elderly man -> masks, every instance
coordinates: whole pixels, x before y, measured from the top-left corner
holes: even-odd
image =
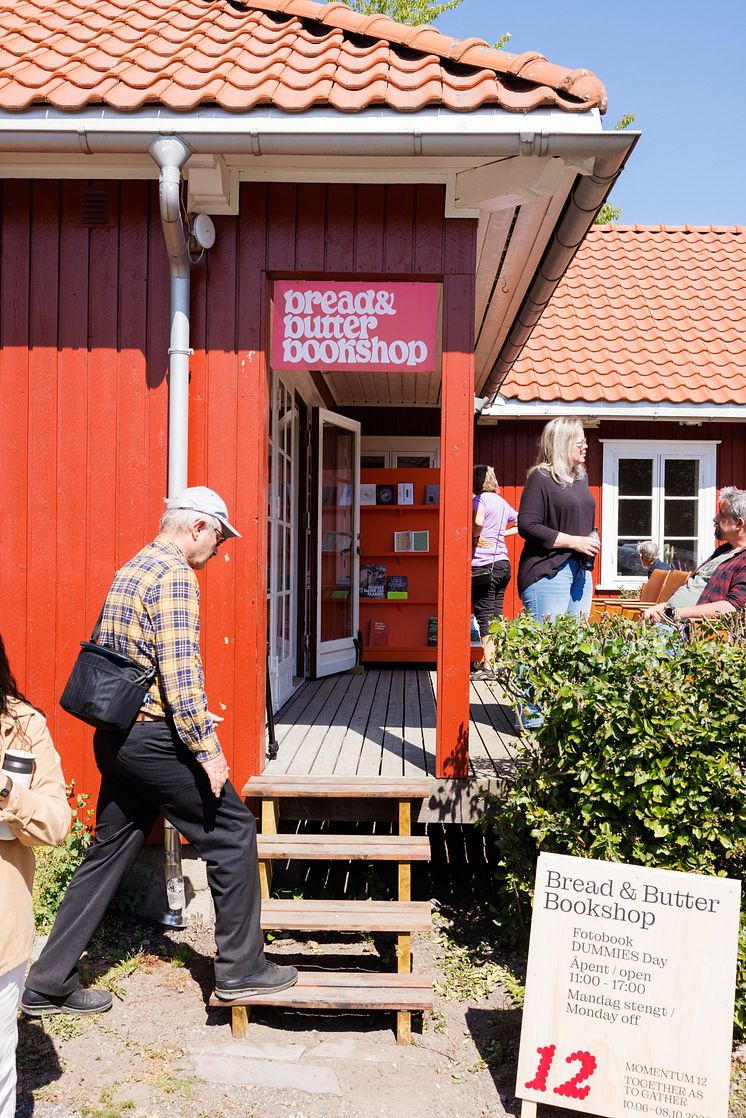
[[[746,492],[731,486],[720,490],[719,510],[714,519],[716,539],[723,541],[713,553],[690,577],[683,587],[676,591],[668,602],[655,604],[644,612],[643,619],[672,622],[717,617],[746,608]]]
[[[649,579],[654,570],[661,570],[667,572],[672,569],[669,565],[660,560],[659,555],[660,554],[658,545],[653,540],[646,540],[641,542],[637,546],[637,550],[642,565],[647,571],[647,573]]]
[[[203,569],[225,539],[240,536],[229,521],[225,503],[214,491],[198,485],[168,500],[158,536],[118,571],[104,603],[99,642],[157,670],[155,680],[129,733],[95,732],[94,751],[101,777],[94,840],[69,886],[47,944],[28,976],[20,1006],[29,1017],[49,1013],[89,1014],[108,1010],[113,1000],[107,991],[81,988],[75,967],[159,815],[163,814],[204,859],[216,914],[215,991],[226,1002],[257,993],[286,989],[297,981],[297,970],[266,961],[260,923],[261,904],[254,819],[228,780],[228,768],[217,737],[214,717],[208,712],[199,646],[199,588],[194,571]]]

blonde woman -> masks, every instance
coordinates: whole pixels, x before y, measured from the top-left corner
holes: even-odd
[[[512,574],[505,539],[507,535],[516,534],[517,512],[499,494],[499,486],[493,467],[478,464],[473,471],[472,552],[472,610],[477,622],[484,651],[484,661],[473,674],[471,678],[492,679],[493,675],[490,665],[494,654],[494,645],[488,632],[492,620],[503,613],[504,593]]]
[[[61,766],[43,715],[28,703],[19,691],[8,662],[3,641],[0,636],[0,765],[8,749],[30,752],[34,760],[30,787],[25,787],[5,773],[0,773],[0,821],[8,824],[10,835],[0,841],[0,895],[2,902],[0,921],[0,1118],[12,1118],[16,1110],[16,1074],[17,1012],[23,981],[33,942],[32,888],[34,869],[33,845],[59,845],[68,833],[71,816]]]
[[[587,445],[581,422],[575,418],[557,417],[545,426],[541,435],[537,462],[529,472],[520,503],[517,528],[525,541],[518,568],[518,590],[525,609],[539,620],[564,614],[571,615],[588,614],[592,595],[592,567],[601,546],[595,529],[596,501],[589,488],[585,467]]]

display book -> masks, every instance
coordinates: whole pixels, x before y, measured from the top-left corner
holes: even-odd
[[[360,628],[363,639],[363,662],[435,663],[437,657],[437,643],[429,619],[437,619],[438,581],[438,542],[440,487],[439,469],[432,468],[365,469],[361,470],[360,532],[361,536],[360,585]]]

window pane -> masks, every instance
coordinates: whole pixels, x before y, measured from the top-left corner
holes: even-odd
[[[638,541],[628,541],[619,541],[617,548],[617,575],[630,577],[633,576],[638,577],[647,574],[640,561],[637,546]]]
[[[385,454],[362,454],[360,461],[361,468],[366,469],[374,469],[385,468]]]
[[[396,466],[399,468],[427,468],[431,466],[430,454],[418,455],[408,455],[398,454],[396,457]]]
[[[649,538],[652,528],[652,499],[620,499],[618,507],[618,535],[632,537],[639,539]]]
[[[669,459],[664,462],[664,491],[666,496],[689,497],[697,495],[699,486],[699,462],[695,460],[677,460]]]
[[[653,459],[629,459],[619,458],[619,496],[645,496],[652,495],[653,479]]]
[[[697,500],[670,500],[665,502],[664,517],[664,532],[666,537],[674,536],[681,537],[694,537],[697,532]]]
[[[667,563],[676,569],[692,570],[696,567],[697,547],[697,539],[665,539],[662,558]]]

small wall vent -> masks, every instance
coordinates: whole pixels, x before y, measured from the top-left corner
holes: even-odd
[[[83,226],[91,228],[111,225],[109,198],[108,192],[96,190],[86,190],[82,196],[81,222]]]

